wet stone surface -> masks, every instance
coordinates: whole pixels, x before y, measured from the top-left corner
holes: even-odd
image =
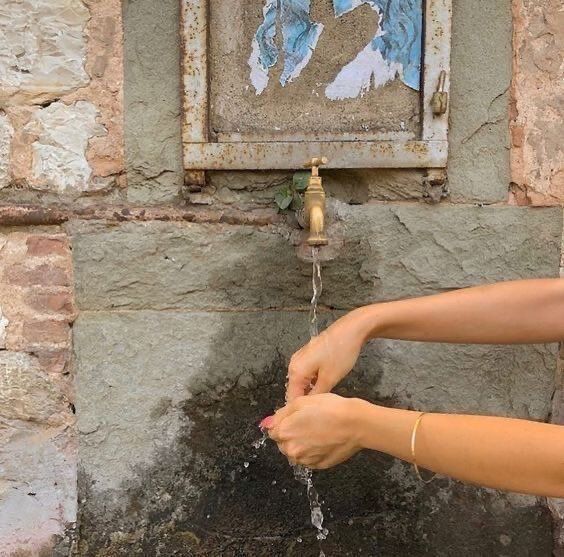
[[[270,442],[258,450],[251,446],[260,436],[256,423],[282,402],[288,349],[303,332],[287,334],[292,318],[283,318],[278,330],[270,330],[264,321],[265,336],[278,336],[278,344],[266,337],[267,349],[255,338],[252,344],[259,345],[256,359],[242,340],[241,326],[245,316],[216,332],[219,338],[232,338],[239,350],[250,353],[246,369],[232,369],[220,356],[232,348],[228,341],[211,355],[204,368],[189,379],[191,397],[167,398],[167,364],[161,352],[163,396],[153,399],[150,390],[136,401],[129,399],[128,408],[146,405],[154,426],[152,445],[158,447],[147,461],[134,464],[130,473],[112,478],[118,482],[111,487],[101,474],[112,470],[119,456],[107,443],[113,432],[108,425],[98,444],[100,462],[88,462],[88,450],[82,452],[79,535],[81,556],[106,557],[139,555],[184,556],[319,556],[319,546],[309,520],[309,510],[304,487],[295,481],[288,463]],[[549,512],[533,498],[508,496],[441,479],[425,487],[416,481],[410,467],[376,453],[365,453],[334,469],[315,474],[314,481],[324,503],[323,508],[330,535],[322,544],[327,557],[355,555],[410,556],[428,555],[463,556],[487,555],[546,556],[552,550]],[[120,357],[132,359],[127,343],[114,336],[111,323],[105,323],[114,346],[101,346],[94,327],[79,326],[78,343],[88,334],[100,353],[120,366]],[[132,382],[123,389],[99,369],[106,391],[101,393],[120,420],[126,423],[129,410],[123,411],[128,394],[136,391]],[[399,405],[399,400],[381,400],[375,387],[368,391],[369,372],[363,365],[340,390],[340,394],[361,395],[381,403]],[[166,413],[177,413],[180,424],[174,437],[159,446],[157,439],[167,437],[157,424]],[[148,365],[141,376],[149,386],[151,378],[152,355],[146,355]],[[169,356],[177,361],[178,374],[187,375],[177,352]],[[112,422],[112,415],[100,409],[102,424]],[[83,366],[78,385],[97,380],[85,377]],[[125,339],[132,326],[122,319]],[[82,444],[97,433],[82,433]],[[194,317],[193,331],[203,327]],[[85,350],[79,349],[79,366]]]

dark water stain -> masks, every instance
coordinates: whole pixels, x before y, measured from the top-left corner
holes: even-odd
[[[201,391],[182,405],[187,422],[175,442],[157,455],[152,466],[138,469],[133,477],[122,484],[119,491],[100,493],[92,488],[92,481],[82,473],[80,477],[80,555],[93,557],[142,556],[228,557],[251,556],[282,556],[319,557],[319,546],[309,520],[309,509],[304,487],[294,480],[289,464],[270,442],[256,451],[251,445],[260,435],[256,424],[260,418],[270,413],[283,397],[286,362],[281,356],[274,356],[272,365],[259,376],[246,375],[218,387],[202,384]],[[323,507],[330,535],[322,544],[327,557],[360,555],[377,556],[546,556],[551,554],[550,516],[543,506],[510,507],[503,495],[441,479],[427,486],[416,484],[408,467],[380,454],[364,452],[336,469],[315,473],[314,482],[324,502]],[[357,376],[343,386],[341,394],[357,393],[362,376]],[[163,412],[162,403],[156,411]]]

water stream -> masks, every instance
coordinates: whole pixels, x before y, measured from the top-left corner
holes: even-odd
[[[328,532],[327,528],[322,527],[324,518],[318,493],[314,486],[312,476],[312,470],[302,465],[293,465],[294,478],[306,486],[307,494],[311,515],[311,523],[317,530],[317,538],[320,543],[320,557],[326,557],[321,547],[321,541],[327,538]],[[311,301],[309,318],[310,322],[310,337],[312,338],[319,335],[318,312],[318,302],[322,292],[321,265],[319,257],[319,248],[313,246],[312,251],[313,270],[312,268],[312,287],[313,293]]]
[[[327,528],[323,526],[324,517],[318,492],[314,486],[312,476],[312,470],[302,465],[294,465],[292,466],[295,479],[306,486],[306,490],[311,514],[311,523],[317,530],[317,538],[320,544],[320,553],[319,557],[326,557],[321,546],[321,541],[325,539],[329,533]],[[313,270],[312,268],[312,285],[313,293],[311,301],[309,317],[309,323],[310,337],[313,338],[319,334],[318,313],[318,302],[322,292],[321,265],[319,257],[319,248],[313,246],[312,251]],[[268,434],[266,430],[262,430],[262,437],[251,444],[255,449],[259,449],[264,446],[268,438]],[[245,463],[246,468],[249,463]],[[297,539],[301,542],[301,537]],[[273,485],[277,482],[273,481]]]

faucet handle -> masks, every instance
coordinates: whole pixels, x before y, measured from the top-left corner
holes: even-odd
[[[311,168],[312,170],[312,176],[318,176],[319,166],[327,164],[328,160],[327,157],[322,156],[320,157],[315,157],[311,159],[310,160],[305,166],[307,168]]]

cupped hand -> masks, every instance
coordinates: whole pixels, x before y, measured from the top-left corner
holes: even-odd
[[[280,450],[294,464],[301,464],[311,468],[320,469],[330,468],[348,459],[362,449],[358,424],[358,419],[364,402],[357,399],[344,398],[334,394],[327,393],[299,398],[288,404],[270,417],[263,421],[262,425],[267,428],[269,436],[277,443]]]
[[[294,354],[291,359],[288,370],[288,382],[286,396],[286,401],[291,402],[297,398],[306,394],[317,394],[329,392],[352,370],[359,356],[362,346],[366,340],[365,326],[362,316],[362,310],[356,310],[346,315],[338,320]]]

